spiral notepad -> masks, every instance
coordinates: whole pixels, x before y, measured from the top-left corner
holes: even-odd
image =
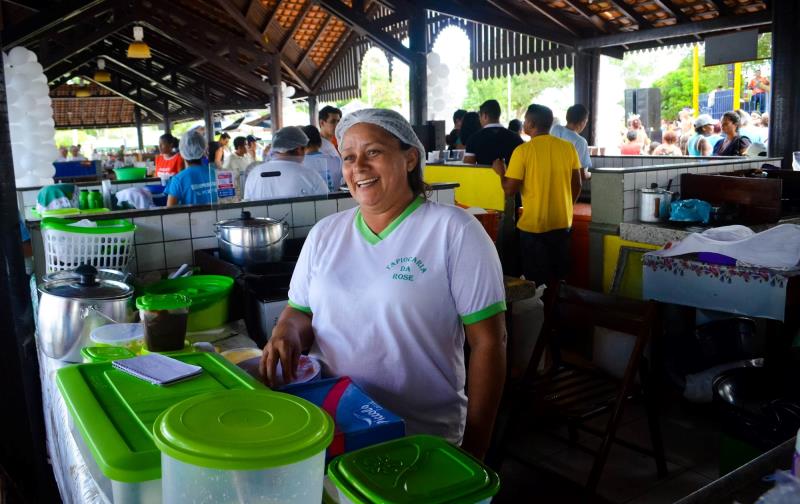
[[[117,360],[113,362],[113,367],[121,371],[153,384],[160,385],[168,385],[194,377],[202,373],[202,368],[198,366],[187,364],[178,360],[158,354],[149,354],[128,359]]]

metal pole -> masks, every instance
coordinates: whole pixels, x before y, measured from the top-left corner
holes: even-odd
[[[143,152],[144,148],[142,127],[142,123],[141,110],[139,106],[135,106],[134,108],[135,122],[137,134],[138,146],[139,151]]]
[[[692,107],[695,118],[699,115],[699,102],[700,76],[699,53],[699,45],[695,44],[693,47],[693,57],[692,61],[693,77]]]
[[[3,384],[3,415],[6,434],[0,437],[0,452],[3,456],[2,465],[9,474],[11,485],[4,489],[11,501],[36,502],[59,502],[52,471],[47,462],[38,360],[34,336],[33,313],[30,290],[24,262],[14,171],[10,139],[4,69],[0,65],[0,237],[0,338],[0,378]],[[23,495],[16,495],[15,488]]]
[[[598,88],[599,66],[600,62],[598,50],[590,50],[592,51],[579,52],[575,54],[573,69],[574,75],[574,97],[575,103],[584,105],[589,110],[589,120],[587,125],[582,134],[587,141],[589,145],[595,145],[595,127],[597,116],[597,104]]]
[[[309,119],[309,124],[318,127],[318,106],[317,97],[314,95],[308,95]]]
[[[202,92],[203,92],[204,110],[204,117],[206,128],[207,140],[209,144],[214,140],[214,133],[213,116],[211,106],[209,102],[208,93],[208,88],[206,83],[203,83]]]

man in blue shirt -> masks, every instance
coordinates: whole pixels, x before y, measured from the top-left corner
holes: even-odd
[[[217,182],[215,169],[210,165],[203,166],[202,159],[207,153],[207,142],[203,134],[196,128],[185,133],[180,139],[179,148],[181,155],[186,161],[187,167],[176,175],[171,178],[165,190],[168,197],[166,206],[211,204],[217,201]]]
[[[553,125],[550,131],[551,135],[568,141],[573,144],[577,152],[582,170],[582,180],[586,180],[589,178],[588,169],[592,167],[591,159],[589,153],[588,144],[585,138],[579,134],[585,129],[588,122],[589,116],[589,112],[587,108],[580,104],[576,104],[568,108],[566,115],[567,126]]]

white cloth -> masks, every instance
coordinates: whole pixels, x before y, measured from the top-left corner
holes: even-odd
[[[116,198],[118,203],[127,203],[138,209],[147,209],[154,206],[153,201],[152,193],[148,190],[142,187],[134,187],[132,188],[124,189],[115,193]]]
[[[248,166],[253,162],[250,156],[247,153],[243,156],[238,156],[235,152],[228,156],[225,160],[224,169],[238,173],[245,173]]]
[[[312,322],[315,338],[310,354],[319,359],[327,375],[349,376],[377,402],[405,419],[407,434],[424,433],[441,436],[454,443],[461,442],[466,418],[465,372],[463,348],[465,336],[463,325],[486,319],[506,309],[501,265],[495,247],[477,219],[458,208],[417,199],[378,238],[365,224],[356,208],[324,218],[312,228],[304,245],[292,278],[289,293],[290,307],[313,313]]]
[[[307,154],[304,158],[303,164],[318,173],[325,181],[330,192],[337,191],[343,183],[342,170],[342,159],[338,156],[332,156],[320,153],[314,153],[312,154]]]
[[[587,169],[592,167],[591,159],[589,153],[588,144],[585,138],[571,129],[561,125],[552,125],[550,132],[551,135],[568,141],[573,144],[578,154],[578,157],[582,168]]]
[[[84,156],[79,154],[80,155],[70,157],[69,160],[70,161],[85,161],[88,159]]]
[[[759,233],[753,233],[750,229],[743,226],[728,226],[708,230],[702,233],[693,233],[669,248],[657,251],[651,254],[667,257],[693,253],[707,252],[721,254],[753,266],[771,268],[796,268],[800,262],[800,226],[792,224],[782,224]]]
[[[323,154],[336,157],[340,157],[340,155],[333,143],[326,139],[322,137],[321,142],[320,152]]]
[[[278,159],[274,159],[256,166],[248,174],[245,185],[244,196],[245,200],[260,200],[280,198],[288,198],[313,195],[328,194],[327,184],[314,170],[297,162]],[[282,173],[276,177],[261,177],[261,173],[275,171]]]

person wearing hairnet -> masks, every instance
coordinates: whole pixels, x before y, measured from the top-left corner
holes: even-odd
[[[328,186],[318,173],[303,164],[304,149],[308,142],[308,138],[299,127],[289,126],[278,130],[273,137],[269,160],[252,168],[247,176],[243,197],[247,200],[259,200],[328,194]],[[261,176],[265,173],[271,176]]]
[[[186,163],[186,168],[170,179],[164,192],[168,195],[167,206],[203,204],[209,204],[217,201],[217,195],[216,172],[212,166],[206,166],[202,165],[202,159],[207,153],[207,141],[200,129],[195,128],[184,133],[179,142],[179,151]]]
[[[284,309],[263,352],[260,371],[268,383],[274,383],[277,365],[280,361],[284,376],[293,380],[301,353],[307,351],[321,362],[326,376],[348,376],[383,406],[405,418],[407,434],[428,434],[443,437],[482,459],[488,448],[505,377],[505,296],[501,265],[495,247],[477,219],[458,208],[428,201],[422,175],[426,150],[402,115],[390,110],[366,109],[347,115],[335,129],[343,162],[343,177],[358,207],[323,218],[309,231],[291,280],[288,306]],[[464,345],[465,337],[471,349],[469,364],[465,370]]]

